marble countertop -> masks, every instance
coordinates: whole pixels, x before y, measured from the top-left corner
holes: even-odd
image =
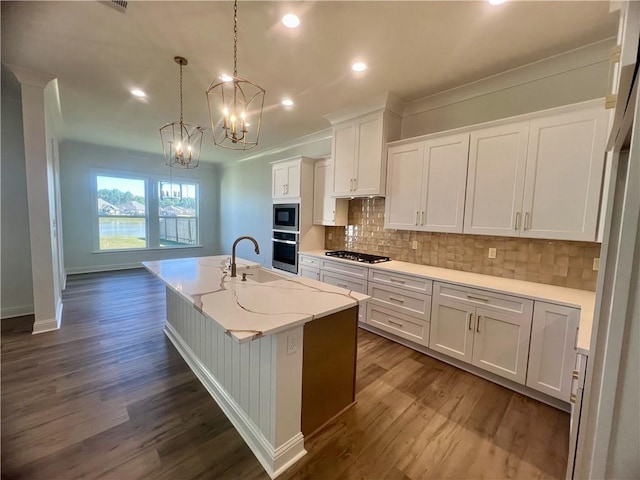
[[[281,331],[355,306],[369,298],[365,295],[306,278],[280,275],[273,271],[261,268],[259,264],[242,259],[236,259],[238,277],[231,278],[229,270],[230,257],[226,255],[143,262],[143,266],[199,310],[217,323],[241,343]],[[245,282],[241,281],[243,272],[251,274]]]
[[[361,266],[428,278],[436,281],[449,282],[461,285],[478,288],[495,292],[511,294],[531,299],[580,308],[581,312],[577,346],[581,353],[588,354],[590,349],[595,300],[595,292],[524,281],[430,266],[392,260],[392,261],[373,264],[355,263]],[[326,250],[302,251],[300,254],[318,257],[328,260],[342,262],[353,265],[353,261],[329,257],[325,255]]]

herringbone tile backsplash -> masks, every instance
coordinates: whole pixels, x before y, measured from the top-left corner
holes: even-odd
[[[597,274],[593,269],[593,259],[600,256],[600,243],[514,238],[508,237],[384,230],[384,198],[352,199],[349,203],[349,225],[345,227],[325,227],[325,248],[330,250],[343,249],[388,256],[395,260],[472,272],[586,290],[595,291]],[[488,258],[488,248],[496,248],[496,259]],[[417,249],[412,249],[412,242],[417,240]]]

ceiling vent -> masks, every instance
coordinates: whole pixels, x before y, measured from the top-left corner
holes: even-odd
[[[99,3],[101,3],[114,9],[122,13],[125,13],[127,7],[128,1],[124,0],[99,0]]]

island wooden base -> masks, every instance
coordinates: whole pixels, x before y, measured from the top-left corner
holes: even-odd
[[[301,429],[305,438],[321,427],[354,402],[355,394],[357,339],[357,327],[358,307],[354,307],[311,322],[304,325],[303,346],[302,395]]]

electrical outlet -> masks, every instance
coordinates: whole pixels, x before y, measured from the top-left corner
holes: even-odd
[[[296,337],[294,336],[287,336],[287,354],[293,354],[297,352],[297,346]]]
[[[415,239],[413,242],[412,240],[412,249],[416,250],[418,247],[418,243]]]
[[[332,240],[333,235],[332,234],[330,231],[328,234],[328,239],[331,240]]]
[[[497,254],[496,248],[489,248],[488,258],[493,259],[495,259]]]
[[[599,271],[599,267],[600,259],[599,257],[595,257],[593,261],[593,270],[595,271]]]

